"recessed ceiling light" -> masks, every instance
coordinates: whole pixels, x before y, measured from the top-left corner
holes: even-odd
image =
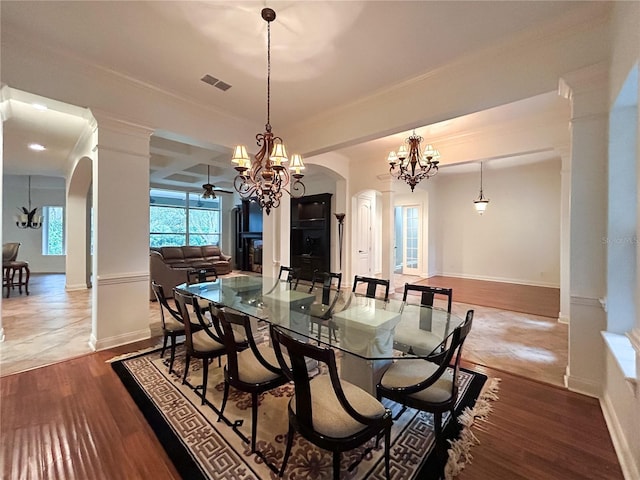
[[[32,107],[37,110],[42,111],[48,110],[48,107],[45,105],[37,103],[32,103]]]
[[[45,148],[43,145],[35,143],[33,143],[29,145],[29,147],[30,149],[36,151],[42,151],[46,150],[46,146]]]

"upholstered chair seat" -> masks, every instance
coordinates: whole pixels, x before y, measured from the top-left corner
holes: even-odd
[[[395,389],[409,387],[418,384],[437,372],[439,365],[422,359],[403,359],[392,364],[386,372],[381,381],[382,388]],[[445,402],[451,399],[453,388],[453,370],[449,369],[444,371],[437,381],[432,384],[429,388],[407,395],[412,398],[426,402],[433,403],[440,403]]]
[[[282,377],[280,373],[273,372],[262,365],[250,348],[238,353],[238,370],[239,378],[242,382],[255,384],[259,383],[268,382],[277,378]],[[266,361],[273,365],[277,365],[277,359],[272,349],[266,345],[258,345],[258,349],[260,353]],[[234,331],[234,336],[238,333]]]
[[[196,352],[200,352],[205,353],[209,352],[222,351],[225,349],[225,346],[212,338],[204,329],[192,334],[193,347]]]
[[[313,427],[319,434],[334,438],[342,438],[349,437],[363,430],[364,426],[347,413],[338,400],[328,375],[320,375],[310,381],[313,418]],[[385,408],[377,399],[362,389],[342,379],[341,385],[348,401],[361,415],[373,419],[381,419],[385,414]],[[296,413],[295,394],[290,401],[292,411]]]

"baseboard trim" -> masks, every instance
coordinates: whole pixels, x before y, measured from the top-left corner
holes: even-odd
[[[635,458],[627,441],[619,422],[609,395],[605,393],[604,397],[601,401],[601,409],[617,456],[625,479],[631,480],[640,478],[640,468],[639,459]]]
[[[108,349],[151,338],[151,333],[149,328],[144,328],[146,329],[105,338],[100,340],[96,339],[93,333],[90,335],[89,345],[92,350],[97,351]]]
[[[565,378],[567,387],[570,391],[583,394],[592,397],[597,398],[601,398],[601,386],[593,381],[573,376],[568,373]]]
[[[83,284],[66,284],[65,286],[65,290],[68,291],[74,291],[87,290],[88,288],[87,284],[85,283],[81,283]]]
[[[430,274],[429,278],[435,276],[441,276],[458,278],[476,280],[496,282],[530,286],[533,286],[559,289],[561,285],[547,282],[538,282],[530,280],[513,279],[509,278],[462,274],[458,273],[448,273],[443,273]]]

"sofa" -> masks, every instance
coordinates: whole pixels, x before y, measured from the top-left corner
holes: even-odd
[[[163,286],[167,297],[173,297],[173,288],[177,285],[187,281],[187,271],[194,268],[215,267],[217,274],[222,275],[230,273],[232,269],[231,256],[223,254],[219,246],[213,245],[201,246],[161,247],[150,249],[150,279]],[[155,295],[150,288],[150,299],[155,301]]]

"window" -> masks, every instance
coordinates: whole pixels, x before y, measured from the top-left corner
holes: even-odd
[[[221,216],[220,211],[220,199],[202,199],[199,194],[165,190],[151,189],[150,194],[150,247],[193,245],[219,245],[220,239]]]
[[[64,232],[64,208],[61,206],[44,206],[42,209],[43,215],[42,238],[42,255],[65,255]]]

